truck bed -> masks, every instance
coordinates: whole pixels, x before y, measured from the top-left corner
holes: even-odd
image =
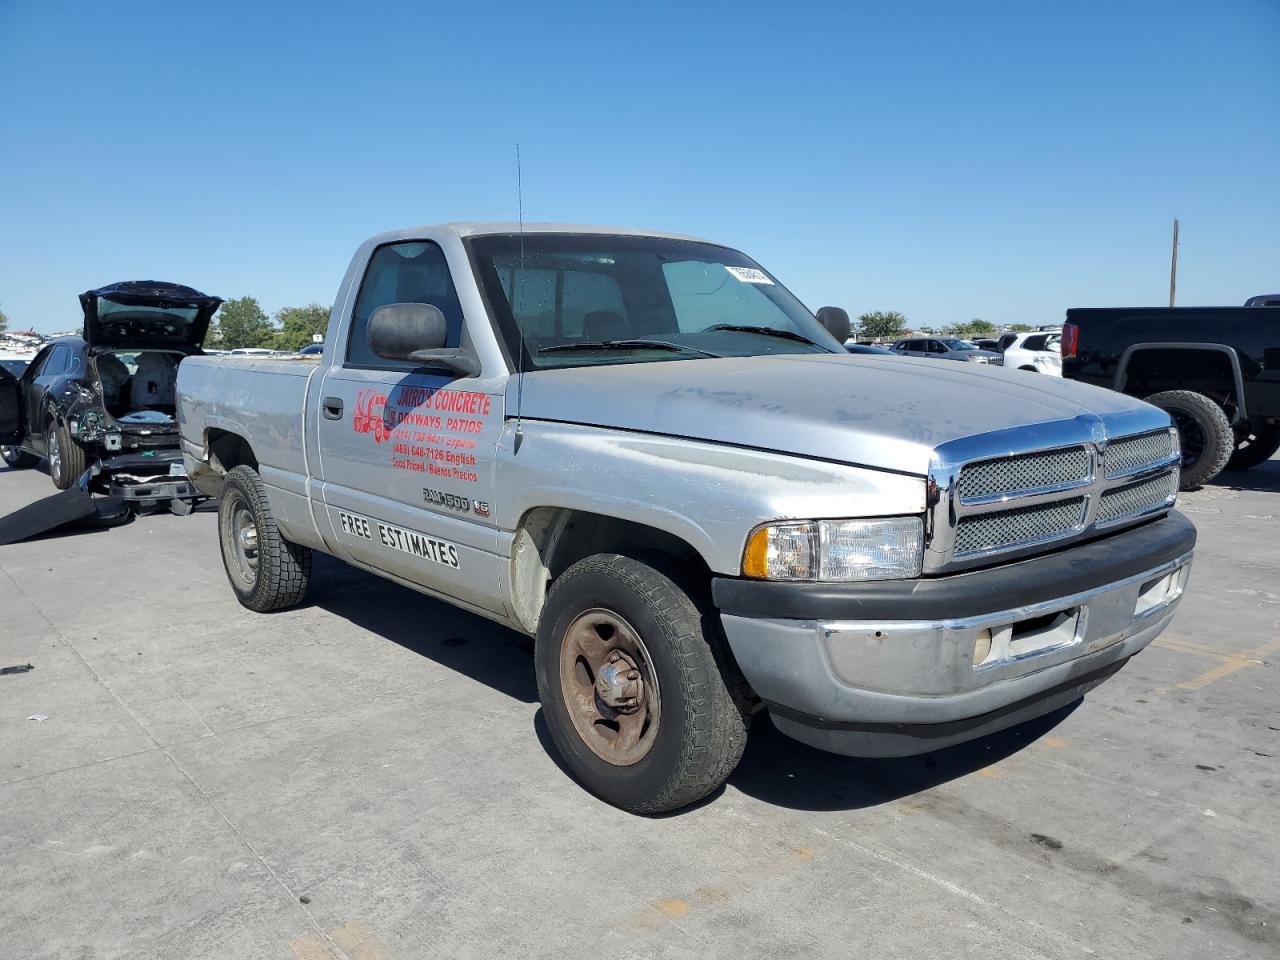
[[[222,433],[255,438],[254,451],[263,483],[276,489],[271,493],[282,509],[281,524],[299,541],[311,543],[318,539],[306,497],[308,471],[304,427],[307,395],[313,377],[319,377],[320,365],[313,360],[224,356],[187,358],[180,366],[177,380],[178,412],[183,452],[189,458],[207,458],[212,444]],[[200,484],[201,471],[188,461],[191,477]]]

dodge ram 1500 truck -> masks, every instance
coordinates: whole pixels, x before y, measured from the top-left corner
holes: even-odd
[[[1187,581],[1196,531],[1173,507],[1178,484],[1178,437],[1166,412],[1117,392],[978,365],[845,353],[847,317],[834,307],[811,313],[755,260],[724,246],[665,234],[576,226],[455,224],[384,233],[358,248],[338,292],[320,360],[192,357],[180,365],[177,389],[183,458],[193,483],[219,500],[219,534],[227,575],[241,604],[264,613],[300,602],[316,549],[535,637],[535,673],[548,730],[568,766],[586,787],[612,803],[640,813],[677,809],[719,788],[740,760],[753,712],[766,708],[781,732],[844,755],[905,756],[969,740],[1070,704],[1111,675],[1169,624]]]

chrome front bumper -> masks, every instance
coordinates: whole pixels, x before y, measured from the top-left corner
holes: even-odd
[[[969,739],[1027,720],[1078,698],[1156,638],[1170,623],[1189,580],[1191,551],[1110,583],[1029,604],[957,619],[913,620],[851,619],[771,619],[722,613],[722,623],[737,661],[783,733],[833,752],[867,756],[909,755]]]

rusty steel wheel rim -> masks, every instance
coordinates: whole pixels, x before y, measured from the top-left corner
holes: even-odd
[[[560,672],[562,699],[579,737],[598,757],[614,765],[628,766],[638,762],[651,751],[659,728],[660,700],[658,685],[651,658],[638,632],[623,618],[611,611],[596,607],[581,614],[568,626],[561,641]]]

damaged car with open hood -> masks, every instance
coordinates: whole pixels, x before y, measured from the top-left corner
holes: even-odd
[[[198,498],[183,469],[175,413],[175,386],[179,362],[197,353],[221,300],[186,286],[152,281],[120,282],[85,292],[80,298],[84,316],[83,336],[58,337],[40,351],[19,378],[0,370],[0,444],[5,462],[12,468],[30,468],[44,458],[55,486],[65,491],[91,472],[107,492],[141,504]]]

